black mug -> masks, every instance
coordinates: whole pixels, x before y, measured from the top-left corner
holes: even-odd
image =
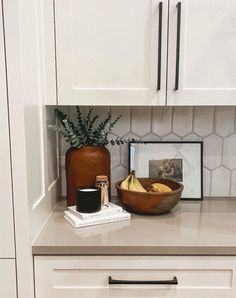
[[[85,213],[90,213],[97,212],[101,210],[101,192],[100,188],[92,187],[78,187],[76,190],[76,209],[78,212]]]

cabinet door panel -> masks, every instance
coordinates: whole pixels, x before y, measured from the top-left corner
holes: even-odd
[[[84,105],[92,104],[99,105],[134,105],[165,104],[166,50],[168,1],[163,0],[162,27],[162,44],[160,48],[161,58],[161,90],[157,91],[158,50],[160,5],[158,0],[88,0],[73,0],[69,1],[55,0],[55,7],[58,86],[58,100],[61,105],[79,104]]]
[[[0,297],[11,298],[16,298],[16,279],[15,264],[15,260],[11,259],[0,259],[0,275],[1,279],[0,286]]]
[[[36,292],[37,298],[73,298],[80,297],[87,298],[94,297],[99,298],[118,297],[131,298],[140,297],[144,298],[157,297],[196,298],[201,296],[211,298],[233,298],[236,294],[236,287],[233,282],[233,278],[236,268],[236,259],[232,257],[183,257],[128,256],[120,256],[58,257],[40,257],[35,257],[35,266]],[[114,284],[112,285],[108,283],[108,276],[118,280],[147,281],[155,281],[172,280],[176,277],[179,284],[164,284],[160,285],[148,284]]]
[[[233,0],[227,0],[223,1],[217,0],[212,1],[198,0],[180,0],[181,6],[180,44],[179,83],[179,89],[174,91],[176,75],[177,17],[177,0],[170,0],[170,7],[169,45],[168,90],[167,101],[169,105],[235,105],[236,101],[236,2]]]
[[[1,129],[0,146],[0,175],[1,197],[1,205],[0,228],[0,237],[5,240],[0,242],[0,258],[9,258],[14,257],[14,240],[13,219],[12,196],[11,177],[10,156],[9,133],[8,113],[7,102],[6,79],[5,65],[4,48],[4,43],[2,21],[2,14],[0,13],[0,76],[0,125]],[[2,11],[0,1],[0,12]]]

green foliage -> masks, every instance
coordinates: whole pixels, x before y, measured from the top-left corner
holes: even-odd
[[[137,141],[133,139],[118,138],[109,140],[108,137],[112,131],[114,127],[118,122],[122,115],[120,115],[112,121],[112,113],[108,113],[107,117],[102,121],[96,125],[96,122],[99,117],[98,115],[93,116],[93,108],[89,108],[89,110],[86,115],[83,116],[81,112],[79,107],[77,105],[76,110],[76,120],[74,124],[69,118],[67,114],[64,113],[58,109],[55,109],[55,116],[57,120],[57,125],[50,125],[49,127],[57,131],[65,137],[66,142],[70,143],[71,147],[94,146],[105,146],[109,144],[114,145],[120,145],[125,144],[131,141]]]

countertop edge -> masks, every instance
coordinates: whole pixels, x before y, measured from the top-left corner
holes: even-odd
[[[115,247],[99,246],[79,246],[81,247],[75,246],[76,247],[70,246],[33,246],[32,251],[33,255],[96,255],[196,255],[211,255],[232,256],[236,256],[236,247],[214,246],[210,247],[198,246],[176,246],[148,247],[126,246]]]

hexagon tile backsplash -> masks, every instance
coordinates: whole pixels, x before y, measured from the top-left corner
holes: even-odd
[[[113,135],[123,137],[135,137],[143,140],[160,141],[203,141],[203,180],[204,196],[236,196],[236,119],[235,108],[231,107],[95,107],[94,112],[104,117],[105,111],[111,110],[113,117],[121,114],[122,118],[114,129]],[[112,185],[117,181],[122,179],[127,175],[128,161],[128,148],[126,144],[122,146],[109,146],[112,158]],[[63,177],[62,190],[65,196],[64,157],[66,146],[62,140],[61,157],[61,164]],[[74,115],[74,108],[70,107],[68,111],[70,115]],[[116,196],[116,190],[112,187],[112,194]]]

